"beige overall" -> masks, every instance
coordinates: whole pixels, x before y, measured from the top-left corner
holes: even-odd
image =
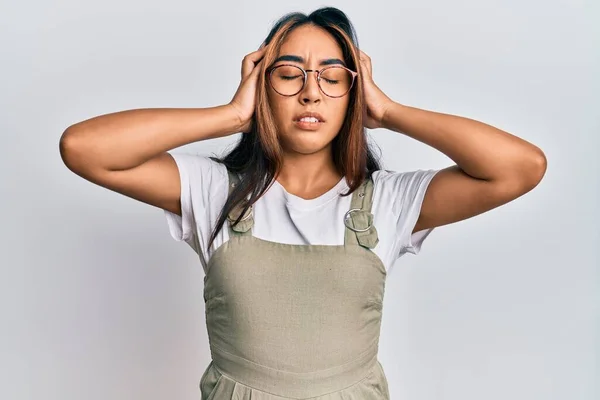
[[[386,273],[383,263],[370,249],[379,242],[370,211],[374,183],[368,178],[352,195],[351,208],[345,218],[346,231],[344,245],[299,245],[278,243],[257,238],[252,235],[253,216],[251,207],[236,227],[230,224],[240,216],[241,208],[235,208],[228,217],[231,238],[217,249],[209,260],[204,281],[206,320],[212,358],[200,381],[201,400],[262,400],[305,399],[332,400],[389,400],[387,379],[377,358]],[[238,183],[238,176],[229,173],[230,190]]]

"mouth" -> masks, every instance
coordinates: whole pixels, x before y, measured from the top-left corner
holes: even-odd
[[[305,119],[294,120],[294,125],[300,129],[307,130],[318,130],[324,122],[320,121],[316,119],[310,119],[303,118]]]
[[[316,112],[312,111],[308,111],[296,116],[293,121],[296,127],[300,129],[309,130],[318,130],[325,121],[322,115]]]

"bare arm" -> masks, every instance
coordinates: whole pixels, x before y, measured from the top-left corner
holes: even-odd
[[[429,228],[445,225],[472,217],[514,200],[537,186],[545,174],[547,166],[546,156],[540,148],[516,136],[485,123],[468,118],[411,107],[395,102],[373,82],[371,58],[361,50],[360,61],[366,104],[366,115],[365,126],[370,129],[384,128],[407,135],[440,151],[453,160],[456,164],[439,171],[429,183],[413,233]]]
[[[173,159],[166,151],[194,142],[229,135],[241,131],[242,122],[235,107],[228,104],[210,108],[165,108],[129,110],[98,116],[69,126],[61,136],[59,147],[61,156],[66,166],[75,173],[90,181],[106,188],[138,200],[173,212],[181,216],[180,195],[181,188],[178,169]]]
[[[175,161],[167,151],[196,141],[225,136],[238,132],[248,132],[252,125],[255,106],[256,85],[265,48],[264,44],[256,51],[249,53],[243,58],[240,84],[232,100],[228,104],[209,108],[162,108],[127,110],[95,117],[75,124],[67,128],[61,137],[59,145],[61,157],[68,168],[85,179],[121,194],[181,215],[181,188],[179,172]]]
[[[421,209],[420,215],[413,232],[448,224],[472,217],[509,202],[530,191],[540,182],[546,171],[546,157],[540,148],[518,137],[482,122],[454,115],[439,113],[402,105],[394,102],[386,111],[383,123],[384,127],[407,135],[439,150],[457,163],[437,173],[429,185]]]

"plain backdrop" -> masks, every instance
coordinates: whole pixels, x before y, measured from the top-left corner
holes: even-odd
[[[198,382],[210,359],[204,315],[203,272],[197,257],[185,243],[170,239],[163,211],[82,180],[63,165],[58,150],[59,137],[70,124],[98,115],[126,109],[165,107],[207,107],[229,103],[239,83],[241,59],[258,47],[277,18],[290,11],[309,12],[322,5],[340,6],[356,26],[360,47],[372,58],[375,82],[395,101],[417,107],[470,117],[497,126],[537,145],[547,154],[548,170],[542,184],[523,197],[475,218],[435,229],[417,257],[408,253],[396,263],[387,283],[379,356],[388,377],[392,400],[590,400],[599,398],[599,207],[600,59],[599,2],[578,0],[340,1],[328,3],[309,1],[82,1],[68,0],[7,2],[0,2],[0,178],[2,223],[0,229],[0,398],[8,400],[200,399]],[[399,171],[446,167],[453,163],[446,155],[405,135],[381,129],[369,132],[382,151],[385,168]],[[240,136],[191,144],[174,151],[204,154],[220,153]]]

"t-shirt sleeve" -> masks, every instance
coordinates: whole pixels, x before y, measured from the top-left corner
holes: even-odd
[[[181,154],[169,153],[176,163],[178,169],[180,182],[181,191],[180,195],[181,199],[181,216],[174,213],[168,210],[164,210],[167,223],[170,234],[175,241],[188,241],[195,233],[196,228],[191,205],[190,171],[193,167],[194,161],[191,155],[185,154]]]
[[[414,170],[416,171],[401,172],[386,171],[380,179],[382,180],[382,194],[383,206],[390,210],[396,234],[395,244],[396,258],[408,253],[416,255],[420,252],[422,245],[426,238],[430,235],[434,228],[425,229],[418,232],[412,233],[420,214],[421,208],[428,186],[433,178],[439,170]]]
[[[207,156],[182,153],[169,153],[175,161],[178,169],[181,188],[181,216],[168,210],[164,210],[170,235],[175,241],[185,241],[203,260],[208,258],[205,240],[210,236],[216,218],[224,201],[221,197],[226,197],[227,183],[227,177],[226,168],[212,160]]]

